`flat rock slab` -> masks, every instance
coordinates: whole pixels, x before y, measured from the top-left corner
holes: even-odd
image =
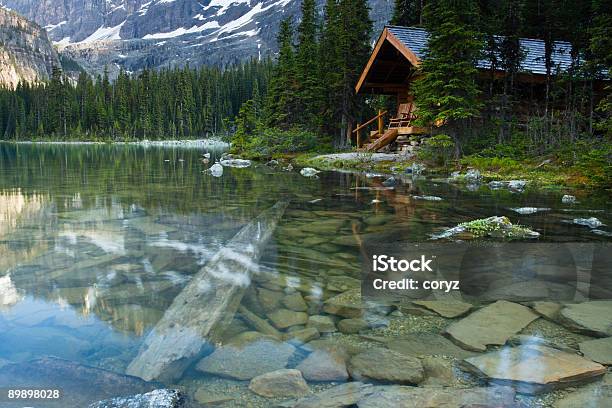
[[[576,304],[571,304],[562,309],[560,313],[562,323],[571,329],[579,332],[600,337],[612,336],[612,301],[592,301]]]
[[[505,385],[513,385],[520,393],[535,394],[565,387],[578,385],[592,380],[606,373],[606,368],[602,365],[586,359],[578,355],[543,346],[529,345],[525,345],[517,347],[509,347],[493,352],[463,360],[461,367],[494,383]]]
[[[537,313],[551,320],[555,320],[558,318],[560,310],[564,307],[560,304],[555,302],[545,301],[537,301],[532,303],[532,309]]]
[[[597,408],[612,407],[612,385],[598,385],[593,387],[589,386],[569,394],[556,401],[555,408]]]
[[[605,365],[612,365],[612,337],[607,337],[609,338],[605,338],[587,341],[579,344],[580,351],[584,354],[584,356],[592,360]]]
[[[154,390],[158,386],[136,377],[116,373],[102,369],[87,366],[74,362],[52,357],[48,357],[21,363],[9,363],[0,368],[0,388],[5,389],[22,389],[26,388],[41,389],[62,389],[63,396],[54,406],[54,401],[49,401],[49,407],[85,407],[95,402],[115,397],[146,393]],[[0,403],[2,407],[11,405]],[[24,407],[23,400],[19,407]]]
[[[514,397],[515,393],[511,387],[480,387],[463,389],[443,388],[427,388],[400,386],[376,386],[371,393],[360,400],[356,405],[360,408],[444,408],[485,407],[508,408],[515,407]]]
[[[293,369],[282,369],[271,372],[269,372],[253,378],[248,386],[250,390],[259,395],[270,398],[281,397],[301,397],[305,395],[309,392],[309,388],[300,371]]]
[[[426,308],[435,312],[443,317],[449,318],[453,318],[461,316],[467,313],[473,306],[472,304],[464,302],[457,300],[435,300],[431,301],[425,300],[419,300],[411,302],[412,303]]]
[[[158,408],[181,408],[183,405],[184,399],[178,390],[158,389],[148,393],[135,395],[126,397],[119,397],[97,402],[88,406],[88,408],[149,408],[153,407]]]
[[[362,316],[364,308],[361,297],[361,288],[357,288],[342,293],[325,301],[323,309],[326,313],[348,318],[358,318]]]
[[[295,351],[295,347],[289,344],[264,339],[248,344],[243,347],[224,346],[217,349],[210,355],[200,360],[196,367],[199,371],[240,380],[249,380],[257,376],[273,371],[285,368],[290,358]]]
[[[372,385],[359,382],[352,382],[340,385],[314,395],[303,398],[298,401],[294,408],[333,408],[346,407],[355,405],[358,401],[372,393],[374,388]]]
[[[457,358],[466,358],[474,355],[476,353],[462,349],[446,338],[438,334],[432,333],[413,333],[386,343],[387,348],[398,352],[416,357],[433,355],[446,356]]]
[[[460,346],[469,350],[478,351],[486,351],[488,345],[503,345],[509,337],[520,331],[539,316],[529,308],[516,303],[500,300],[473,313],[461,320],[452,324],[446,329],[446,333]]]
[[[424,380],[424,369],[419,359],[392,350],[380,348],[374,348],[353,356],[350,361],[348,367],[348,371],[352,378],[361,381],[366,381],[370,380],[390,382],[402,384],[418,384]]]

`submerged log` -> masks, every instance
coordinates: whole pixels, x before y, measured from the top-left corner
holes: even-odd
[[[252,274],[257,272],[259,259],[279,220],[287,207],[288,202],[279,202],[264,212],[235,235],[198,273],[175,299],[162,318],[144,340],[138,355],[127,368],[127,373],[147,380],[156,379],[174,379],[179,377],[187,366],[197,358],[218,339],[235,314],[243,296],[250,283]]]

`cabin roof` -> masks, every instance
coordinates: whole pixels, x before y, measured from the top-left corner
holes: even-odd
[[[542,75],[546,75],[545,52],[545,41],[538,39],[534,39],[520,38],[519,41],[524,57],[521,62],[520,71],[527,73],[537,74]],[[391,26],[387,26],[388,31],[393,35],[406,47],[410,49],[421,59],[425,57],[429,35],[425,29],[413,27]],[[571,53],[572,48],[570,42],[559,41],[555,41],[553,45],[553,52],[551,56],[553,65],[553,73],[558,70],[565,71],[570,67],[572,62]],[[477,67],[483,69],[489,69],[491,66],[491,60],[487,58],[478,61]],[[500,36],[495,36],[499,39],[504,38]]]
[[[424,28],[396,26],[386,26],[380,36],[356,87],[358,93],[363,87],[373,89],[369,84],[375,83],[378,88],[382,89],[381,81],[391,84],[391,88],[400,86],[410,78],[414,70],[426,56],[429,34]],[[537,39],[520,38],[519,42],[524,55],[520,68],[521,73],[536,75],[546,75],[545,50],[545,41]],[[571,48],[571,43],[562,41],[556,41],[553,46],[552,61],[552,73],[565,71],[572,65]],[[491,69],[491,58],[483,58],[476,64],[479,69]],[[402,67],[397,68],[400,53],[411,66],[412,70]],[[390,47],[395,48],[395,63],[393,68],[384,68],[391,65],[392,54]],[[405,76],[400,80],[396,77],[401,74]]]

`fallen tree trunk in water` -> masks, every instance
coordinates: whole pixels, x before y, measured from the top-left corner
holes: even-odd
[[[277,224],[287,207],[288,202],[278,202],[244,227],[199,271],[168,308],[161,319],[145,339],[137,356],[127,368],[126,373],[148,380],[155,379],[174,379],[179,377],[187,366],[197,358],[206,347],[219,340],[220,336],[233,317],[251,280],[251,275],[258,270],[258,261]]]

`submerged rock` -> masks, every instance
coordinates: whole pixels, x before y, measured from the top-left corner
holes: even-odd
[[[555,402],[555,408],[595,408],[612,407],[612,384],[596,384],[580,388],[576,391],[563,396]]]
[[[459,224],[455,227],[446,230],[440,233],[431,235],[431,239],[435,239],[448,238],[454,235],[465,233],[469,233],[474,237],[479,237],[488,236],[496,238],[513,239],[538,238],[540,234],[526,227],[512,224],[508,218],[504,216],[494,216],[475,220]]]
[[[579,344],[580,351],[582,352],[584,356],[592,360],[597,362],[608,366],[612,365],[612,337],[605,338],[586,341]]]
[[[360,332],[369,328],[368,324],[365,320],[361,319],[353,318],[355,319],[344,319],[338,322],[338,328],[340,332],[347,334],[355,334]]]
[[[304,379],[301,372],[295,369],[281,369],[275,371],[266,373],[253,378],[250,382],[249,389],[259,395],[270,398],[281,397],[300,397],[305,395],[309,392],[309,388]]]
[[[465,359],[461,364],[463,368],[494,383],[511,384],[521,393],[534,394],[581,384],[595,379],[605,374],[606,368],[602,365],[586,359],[578,355],[539,345],[524,345],[517,347],[507,347],[497,351]]]
[[[426,308],[435,312],[443,317],[449,318],[453,318],[458,317],[467,313],[473,306],[472,304],[464,302],[457,300],[434,300],[430,301],[426,300],[419,300],[411,302],[412,303]]]
[[[197,364],[196,369],[203,372],[236,379],[241,380],[249,380],[259,375],[285,368],[290,358],[295,351],[295,347],[289,344],[274,341],[267,339],[263,339],[250,343],[243,347],[223,346],[217,349],[210,355],[204,358]]]
[[[373,392],[374,387],[372,385],[359,382],[350,382],[329,389],[311,396],[300,399],[293,408],[336,408],[353,406]]]
[[[440,356],[446,356],[456,358],[465,358],[474,355],[474,352],[464,350],[446,338],[436,333],[411,333],[390,341],[386,344],[387,348],[398,352],[416,357],[429,356],[435,355]]]
[[[220,160],[220,164],[225,167],[229,167],[242,168],[250,167],[252,163],[251,162],[250,160],[241,159],[233,158],[223,158]]]
[[[572,195],[563,195],[561,201],[565,204],[572,204],[576,202],[576,197]]]
[[[528,215],[533,214],[538,212],[549,211],[552,209],[548,208],[528,207],[522,207],[518,208],[509,208],[513,211],[519,214],[524,215]]]
[[[274,326],[279,329],[283,329],[298,325],[303,325],[307,323],[309,318],[307,313],[301,312],[297,312],[287,309],[279,309],[268,314],[268,317]]]
[[[612,236],[612,232],[602,230],[598,229],[592,229],[591,232],[597,235],[603,236],[610,237]]]
[[[473,313],[459,321],[452,324],[446,329],[446,333],[460,346],[469,350],[478,351],[486,351],[488,345],[503,345],[513,335],[520,331],[539,316],[529,308],[516,303],[500,300]]]
[[[364,306],[361,300],[361,288],[356,288],[342,293],[325,301],[323,310],[327,313],[347,318],[358,318],[362,316],[364,308]]]
[[[392,350],[380,348],[374,348],[353,356],[350,361],[348,366],[348,370],[352,378],[361,381],[368,381],[368,380],[392,382],[402,384],[418,384],[424,380],[424,372],[423,367],[419,359]]]
[[[183,406],[183,398],[178,390],[162,389],[158,389],[144,394],[139,394],[126,397],[118,397],[97,402],[89,405],[88,408],[179,408]]]
[[[486,407],[505,408],[512,408],[516,406],[514,399],[516,394],[511,387],[480,387],[460,389],[452,388],[427,388],[403,386],[374,386],[367,395],[359,400],[357,404],[358,408],[467,408],[482,408]]]
[[[155,384],[150,383],[136,377],[120,374],[99,368],[91,367],[70,361],[53,357],[46,357],[40,359],[19,363],[9,363],[0,368],[0,386],[4,389],[10,388],[61,389],[63,396],[61,401],[64,407],[84,407],[95,402],[119,396],[128,396],[147,393],[157,388]]]
[[[320,171],[317,170],[313,168],[308,168],[308,167],[300,170],[300,174],[305,177],[313,177],[317,175]]]
[[[612,301],[600,300],[602,301],[592,301],[576,304],[570,304],[561,310],[560,314],[561,322],[573,330],[589,335],[593,335],[599,337],[605,337],[612,336]]]
[[[489,188],[493,190],[495,190],[503,188],[506,186],[506,183],[501,181],[490,181],[488,184]]]
[[[573,223],[579,225],[587,226],[592,229],[597,228],[603,225],[604,225],[600,220],[594,217],[589,217],[591,218],[579,218],[573,219]]]
[[[313,327],[317,329],[321,333],[331,333],[337,331],[334,321],[330,316],[320,315],[313,315],[308,318],[307,327]]]
[[[312,381],[346,381],[348,377],[346,362],[348,355],[340,350],[336,349],[322,349],[314,351],[295,368],[301,371],[305,379]]]
[[[214,163],[207,171],[214,177],[221,177],[223,174],[223,167],[221,164],[217,163]]]

